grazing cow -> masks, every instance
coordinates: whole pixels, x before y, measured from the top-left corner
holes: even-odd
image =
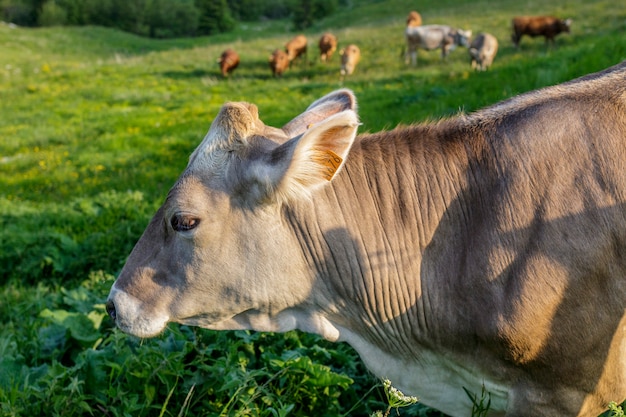
[[[390,379],[397,388],[452,416],[469,416],[473,405],[464,390],[479,396],[483,389],[490,395],[490,416],[597,416],[610,402],[626,400],[626,82],[626,63],[556,86],[524,94],[473,114],[356,137],[359,122],[355,98],[349,90],[338,90],[316,101],[281,129],[267,126],[259,119],[257,107],[249,103],[226,103],[133,250],[109,294],[105,308],[121,330],[140,337],[157,336],[169,321],[219,330],[287,331],[297,329],[351,344],[374,374]]]
[[[570,18],[565,20],[550,16],[520,16],[513,18],[512,23],[513,31],[512,40],[517,49],[519,46],[520,40],[523,35],[527,35],[532,37],[541,36],[545,37],[546,45],[550,42],[555,43],[555,36],[563,32],[570,32],[570,28],[572,21]]]
[[[307,38],[303,35],[298,35],[285,44],[285,51],[287,54],[290,63],[296,59],[304,55],[306,58],[307,48]]]
[[[467,47],[471,36],[471,30],[467,30],[455,29],[445,25],[427,25],[415,27],[407,26],[405,32],[407,43],[407,51],[405,57],[407,65],[410,57],[412,65],[416,65],[418,49],[433,50],[441,48],[442,52],[442,58],[446,58],[450,51],[454,49],[458,45]]]
[[[320,58],[322,62],[326,62],[330,60],[337,48],[337,40],[336,36],[331,33],[324,33],[319,40]]]
[[[494,36],[488,33],[480,33],[477,37],[472,40],[468,49],[471,60],[471,68],[483,71],[487,70],[491,65],[497,53],[498,47],[498,41]]]
[[[272,71],[273,77],[280,76],[288,69],[289,65],[289,60],[286,52],[280,49],[276,49],[269,58],[269,64]]]
[[[342,76],[351,75],[355,69],[360,60],[361,56],[359,47],[353,44],[350,44],[340,51],[341,59],[341,67],[340,72]]]
[[[221,55],[218,61],[222,75],[226,77],[234,71],[238,66],[240,62],[239,56],[234,50],[230,49],[226,49]]]
[[[422,23],[422,19],[420,14],[416,11],[411,11],[408,16],[407,19],[406,23],[407,27],[416,27],[421,25]]]

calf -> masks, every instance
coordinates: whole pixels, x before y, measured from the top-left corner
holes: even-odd
[[[417,27],[407,26],[405,33],[407,44],[407,50],[405,58],[407,64],[411,61],[412,65],[416,65],[417,53],[418,49],[430,50],[441,49],[442,58],[446,58],[450,51],[454,49],[458,45],[467,47],[471,34],[471,30],[467,30],[455,29],[449,26],[443,25],[426,25]]]
[[[474,404],[466,393],[490,395],[490,417],[596,417],[610,402],[626,400],[626,80],[626,63],[555,87],[524,94],[473,114],[359,136],[356,99],[350,90],[340,90],[319,99],[280,129],[267,126],[259,118],[257,106],[243,102],[225,104],[133,250],[109,294],[106,309],[121,330],[140,337],[159,335],[170,321],[217,330],[287,331],[297,329],[351,344],[374,374],[390,379],[396,387],[451,416],[469,416]]]
[[[422,23],[422,19],[420,14],[416,11],[411,11],[408,15],[406,23],[407,28],[408,27],[416,27],[421,25]]]
[[[285,51],[287,54],[288,59],[290,63],[296,59],[304,55],[306,58],[307,48],[307,38],[303,35],[298,35],[285,44]]]
[[[481,33],[474,39],[473,39],[468,49],[471,61],[471,68],[483,71],[487,70],[491,65],[497,53],[498,47],[498,41],[494,36],[488,33]]]
[[[286,52],[280,49],[276,49],[269,58],[269,63],[272,73],[274,77],[280,76],[288,69],[289,65],[289,60]]]
[[[218,61],[222,75],[226,77],[234,71],[238,66],[240,62],[239,56],[234,50],[230,49],[226,49],[221,55]]]
[[[320,58],[322,62],[326,62],[331,59],[332,56],[336,50],[337,46],[337,38],[331,33],[324,33],[319,40]]]
[[[518,48],[522,36],[527,35],[532,37],[541,36],[545,37],[546,44],[550,43],[555,44],[555,36],[563,32],[570,32],[570,28],[572,21],[570,18],[565,20],[550,16],[520,16],[513,18],[512,23],[513,31],[512,40],[516,48]]]
[[[359,47],[353,44],[350,44],[340,51],[341,59],[341,67],[340,72],[342,77],[346,75],[351,75],[355,69],[360,60],[361,56]]]

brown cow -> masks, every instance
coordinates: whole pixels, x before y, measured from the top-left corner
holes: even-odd
[[[342,76],[351,75],[355,69],[360,60],[361,56],[359,47],[353,44],[350,44],[340,51],[341,59],[341,67],[340,72]]]
[[[416,11],[411,11],[408,16],[407,18],[406,25],[408,27],[416,27],[421,25],[422,23],[422,19],[420,14]]]
[[[545,37],[546,44],[550,43],[555,44],[555,36],[563,32],[570,32],[572,20],[570,19],[563,20],[552,16],[519,16],[513,18],[512,23],[513,31],[512,40],[516,47],[519,47],[520,40],[523,35],[527,35],[532,37],[541,36]]]
[[[287,53],[288,59],[290,63],[296,59],[304,55],[306,58],[307,48],[307,38],[303,35],[298,35],[285,44],[285,52]]]
[[[494,36],[488,33],[481,33],[477,36],[471,42],[468,49],[471,61],[471,67],[480,71],[485,71],[490,67],[498,51],[498,41]]]
[[[257,106],[242,102],[225,104],[133,250],[109,294],[106,309],[121,330],[143,338],[160,334],[170,321],[218,330],[288,331],[295,329],[318,334],[331,341],[344,341],[353,346],[374,374],[389,379],[396,387],[451,416],[469,416],[474,404],[468,395],[489,395],[491,417],[596,417],[610,402],[626,400],[626,80],[626,63],[558,86],[524,94],[473,114],[358,136],[357,100],[349,90],[339,90],[318,100],[282,128],[267,127],[259,118]]]
[[[240,58],[238,54],[234,50],[230,49],[226,49],[221,55],[218,61],[222,75],[226,77],[234,71],[238,66],[240,62]]]
[[[276,49],[269,58],[269,64],[272,71],[273,76],[280,76],[288,69],[289,65],[289,60],[286,52],[280,49]]]
[[[331,33],[324,33],[319,40],[320,58],[322,62],[326,62],[330,60],[337,47],[337,40],[336,36]]]

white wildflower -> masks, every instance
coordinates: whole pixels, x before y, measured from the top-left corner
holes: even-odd
[[[404,394],[399,390],[391,385],[391,382],[386,378],[383,382],[384,391],[385,391],[390,408],[397,408],[409,406],[414,404],[418,402],[419,400],[416,396],[408,396]]]

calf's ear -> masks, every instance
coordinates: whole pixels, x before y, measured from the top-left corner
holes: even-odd
[[[315,101],[300,115],[296,117],[284,126],[283,130],[289,138],[293,138],[305,132],[310,126],[328,118],[333,115],[346,110],[351,110],[356,112],[357,108],[357,101],[352,91],[348,89],[340,89],[330,93]]]
[[[332,110],[336,104],[320,102],[315,108],[330,109],[331,115],[310,125],[303,133],[291,139],[259,158],[254,159],[244,166],[240,183],[235,191],[235,195],[245,206],[254,206],[261,203],[287,203],[291,200],[306,197],[316,188],[326,184],[333,179],[342,168],[356,135],[359,123],[355,110],[349,109],[334,113]],[[311,121],[323,113],[318,113]]]

